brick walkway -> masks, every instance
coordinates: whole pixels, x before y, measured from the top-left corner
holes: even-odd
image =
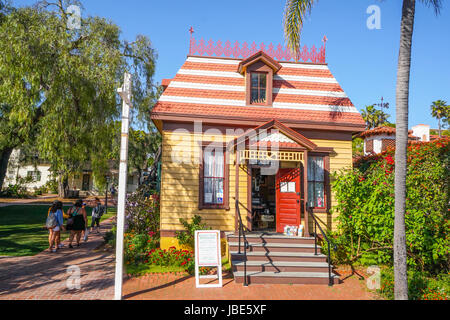
[[[57,253],[44,252],[32,257],[0,257],[0,300],[27,300],[31,299],[46,300],[108,300],[113,299],[114,291],[114,259],[113,254],[96,249],[103,243],[103,237],[96,234],[91,234],[87,243],[83,243],[79,248],[68,249],[68,240],[64,241],[66,247]],[[80,275],[80,289],[76,289],[76,282],[72,281],[76,273],[67,272],[70,266],[79,267]],[[101,233],[105,232],[111,228],[111,221],[106,221],[101,226]]]
[[[0,257],[0,300],[26,300],[30,299],[45,300],[112,300],[114,295],[114,256],[111,252],[107,252],[97,249],[103,242],[103,237],[94,234],[89,236],[89,241],[78,248],[70,249],[66,248],[57,253],[44,252],[32,257]],[[360,281],[356,276],[348,277],[350,270],[338,270],[344,283],[331,287],[320,285],[251,285],[245,289],[241,284],[236,284],[230,274],[224,274],[224,288],[195,289],[195,277],[184,274],[169,274],[149,275],[138,278],[129,278],[124,280],[124,299],[135,300],[324,300],[363,300],[376,299],[375,295],[366,290],[364,281]],[[67,269],[71,266],[76,266],[80,268],[80,289],[69,289],[67,284],[75,284],[71,280],[73,276]],[[106,222],[102,224],[102,234],[110,229],[112,223]]]
[[[268,285],[255,284],[245,288],[240,284],[236,284],[233,280],[231,275],[224,275],[223,284],[223,288],[195,289],[195,277],[179,274],[149,275],[138,278],[132,278],[125,281],[124,286],[124,291],[125,299],[134,300],[368,300],[377,299],[376,296],[365,289],[365,282],[358,280],[357,276],[348,277],[350,273],[349,270],[338,270],[344,283],[330,287],[323,285],[276,285],[272,284]]]

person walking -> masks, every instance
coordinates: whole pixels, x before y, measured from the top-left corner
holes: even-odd
[[[85,228],[82,232],[82,234],[84,242],[87,242],[88,240],[89,233],[88,226],[88,220],[86,220]],[[83,202],[82,207],[82,209],[86,210],[87,203]]]
[[[100,198],[95,198],[96,204],[92,211],[92,217],[90,233],[91,231],[92,233],[95,228],[97,229],[97,234],[101,233],[100,232],[100,220],[103,215],[105,211],[105,208],[101,203],[99,199]]]
[[[77,247],[79,247],[82,233],[85,229],[87,225],[87,216],[86,211],[83,207],[83,200],[78,200],[74,205],[68,212],[69,218],[67,222],[67,230],[70,230],[71,232],[69,239],[69,248],[73,248],[72,243],[76,236]]]
[[[60,247],[60,234],[61,230],[64,230],[63,221],[63,212],[62,203],[59,201],[55,201],[49,210],[46,225],[49,231],[49,252],[55,253]]]

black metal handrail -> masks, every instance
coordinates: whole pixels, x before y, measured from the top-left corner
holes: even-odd
[[[246,287],[248,286],[247,279],[247,259],[246,252],[249,247],[249,244],[245,235],[245,228],[246,228],[243,224],[240,212],[239,206],[239,202],[240,201],[236,200],[236,214],[238,215],[239,229],[239,246],[238,253],[241,254],[241,236],[243,237],[244,247],[244,286]]]
[[[327,243],[328,249],[328,262],[329,282],[329,286],[333,286],[334,281],[333,281],[331,273],[331,252],[330,248],[331,246],[331,242],[322,228],[318,222],[316,217],[313,212],[313,208],[309,207],[308,206],[307,210],[311,217],[313,218],[314,222],[314,230],[315,250],[315,255],[317,255],[317,237],[318,239],[317,231],[317,227],[318,227]],[[333,248],[336,252],[337,246],[333,243]]]

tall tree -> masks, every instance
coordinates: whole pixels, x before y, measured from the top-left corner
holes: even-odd
[[[71,4],[82,5],[77,1],[58,1],[54,2],[40,1],[38,7],[18,9],[6,16],[0,28],[0,99],[7,107],[8,115],[7,119],[11,128],[17,128],[19,135],[27,136],[28,131],[36,133],[36,139],[31,140],[38,146],[40,156],[50,161],[52,171],[59,175],[60,187],[60,195],[63,195],[68,175],[81,169],[89,162],[96,178],[103,179],[109,166],[107,156],[115,133],[112,128],[120,113],[120,100],[116,94],[116,90],[121,84],[124,70],[133,73],[133,102],[139,117],[144,118],[140,113],[148,113],[155,96],[155,89],[152,83],[156,56],[148,38],[139,35],[133,43],[120,40],[120,30],[116,25],[102,18],[96,17],[81,18],[80,29],[71,28],[69,22],[70,16],[66,10]],[[26,141],[20,140],[8,145],[13,148],[18,147]]]
[[[405,226],[406,188],[407,160],[408,128],[409,100],[409,91],[411,60],[411,52],[414,27],[416,0],[403,0],[401,24],[400,41],[397,76],[396,99],[396,143],[395,166],[395,212],[394,235],[394,270],[395,282],[394,286],[395,298],[398,300],[408,300],[407,260]],[[439,14],[442,4],[442,0],[422,0],[423,3],[434,8],[436,14]]]
[[[439,136],[441,139],[442,135],[442,130],[441,121],[445,122],[443,123],[445,124],[448,120],[450,113],[450,106],[446,104],[448,103],[445,101],[441,100],[437,100],[432,103],[431,108],[431,112],[432,116],[438,119],[438,123],[439,129],[438,127],[439,132]]]
[[[394,254],[395,292],[395,299],[402,300],[408,299],[408,291],[406,259],[405,224],[406,180],[408,128],[409,88],[411,58],[412,38],[414,25],[415,9],[416,0],[403,0],[401,24],[400,44],[396,96],[396,126],[397,130],[396,145],[395,198]],[[286,4],[284,20],[285,35],[288,46],[295,55],[300,51],[300,34],[303,24],[304,17],[309,14],[313,5],[317,1],[313,0],[287,0]],[[442,0],[420,0],[425,4],[434,8],[436,14],[438,14],[442,6]]]

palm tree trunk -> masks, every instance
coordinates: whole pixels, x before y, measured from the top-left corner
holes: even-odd
[[[438,118],[439,133],[439,138],[442,138],[441,127],[441,118]]]
[[[415,0],[404,0],[403,5],[402,12],[400,44],[396,94],[396,139],[395,170],[395,213],[394,236],[394,274],[395,278],[394,291],[396,300],[408,300],[407,264],[407,259],[405,229],[406,186],[407,162],[408,124],[409,89],[411,58],[411,52],[415,12]]]

